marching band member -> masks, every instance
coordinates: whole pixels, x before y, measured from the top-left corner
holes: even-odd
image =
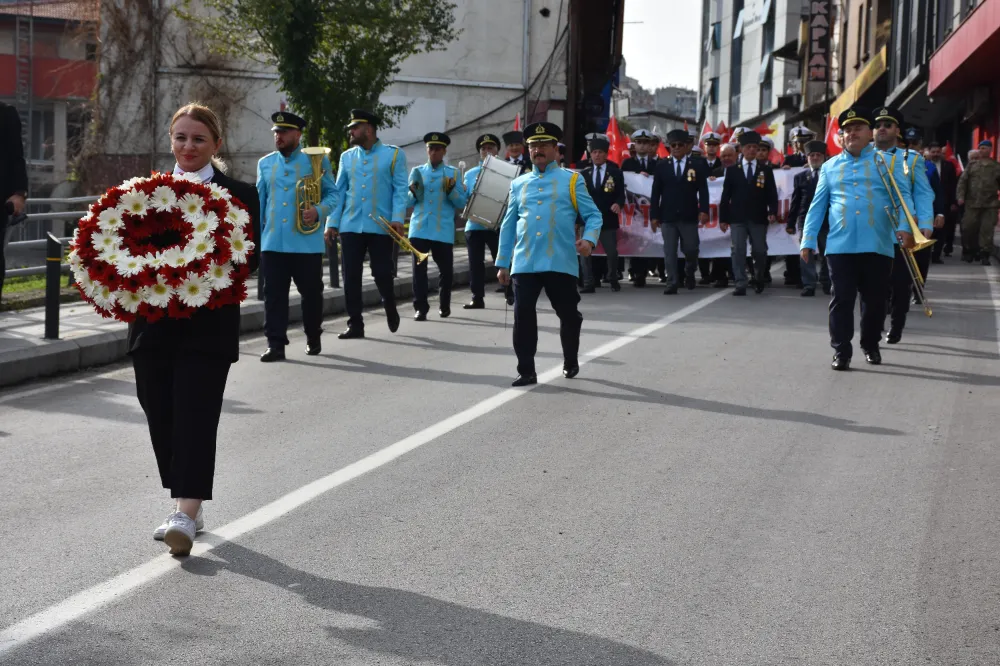
[[[499,250],[496,263],[501,284],[514,283],[514,321],[513,342],[518,361],[518,375],[511,386],[519,387],[537,383],[534,359],[537,346],[536,300],[544,289],[560,321],[560,335],[564,358],[563,374],[567,378],[574,378],[579,372],[578,355],[582,317],[578,309],[580,298],[576,284],[579,271],[578,253],[587,258],[597,243],[604,220],[579,175],[556,165],[558,143],[562,135],[561,129],[548,121],[527,125],[525,131],[533,164],[532,171],[515,179],[511,185],[508,207],[501,226]],[[576,240],[575,226],[578,213],[585,220],[585,229],[580,239]]]
[[[618,277],[618,262],[617,237],[619,226],[619,214],[625,204],[625,189],[622,171],[612,162],[608,160],[609,141],[604,138],[594,138],[588,143],[593,165],[580,172],[595,204],[602,213],[603,223],[599,239],[606,256],[606,276],[613,292],[621,291]],[[594,293],[593,257],[581,255],[581,260],[584,283],[582,293]]]
[[[755,131],[744,131],[739,138],[744,162],[727,168],[724,179],[723,190],[719,206],[720,228],[724,233],[731,227],[731,253],[732,269],[736,286],[733,295],[744,296],[748,282],[746,267],[747,242],[749,238],[755,271],[755,292],[762,293],[766,282],[767,243],[766,239],[768,224],[776,219],[778,203],[774,174],[768,166],[762,166],[756,158],[760,137]]]
[[[197,531],[204,529],[202,502],[212,499],[218,430],[226,384],[231,365],[239,360],[240,305],[230,304],[215,309],[199,308],[190,319],[164,318],[151,323],[141,317],[129,325],[127,345],[135,373],[137,397],[146,417],[162,487],[169,490],[176,507],[164,523],[154,530],[153,538],[168,543],[172,555],[189,555]],[[221,124],[216,114],[207,107],[189,103],[173,115],[169,131],[172,152],[176,161],[173,174],[196,173],[198,182],[216,184],[226,189],[248,208],[253,227],[253,242],[258,243],[260,226],[258,193],[253,185],[235,180],[224,173],[225,164],[215,157],[222,144]],[[256,246],[248,260],[250,271],[255,270],[259,262],[259,250]]]
[[[364,323],[362,313],[362,273],[365,254],[369,254],[371,271],[383,303],[390,332],[398,330],[400,320],[395,301],[392,259],[394,240],[371,216],[385,218],[398,235],[403,236],[408,193],[405,153],[397,147],[381,143],[376,134],[380,119],[368,111],[354,108],[347,128],[352,148],[341,154],[336,180],[338,204],[327,221],[326,235],[329,243],[340,236],[343,258],[343,282],[346,309],[349,315],[348,328],[339,335],[340,339],[364,338]]]
[[[831,345],[835,351],[831,367],[839,371],[848,370],[853,353],[852,340],[854,333],[854,306],[859,293],[861,298],[861,347],[869,364],[881,364],[879,345],[885,313],[892,264],[894,238],[898,237],[905,247],[913,247],[914,239],[905,220],[900,216],[898,227],[893,229],[885,207],[891,207],[891,198],[875,166],[870,113],[858,107],[851,107],[840,115],[839,124],[844,133],[844,151],[825,162],[821,169],[814,196],[806,216],[800,254],[803,261],[809,262],[818,248],[818,239],[824,219],[829,217],[829,230],[826,247],[827,260],[833,285],[829,321]],[[903,160],[891,163],[896,182],[904,180]],[[901,190],[904,204],[912,210],[913,202],[908,188]]]
[[[796,152],[785,157],[782,168],[805,167],[809,161],[809,154],[807,150],[807,144],[814,140],[814,133],[806,127],[802,126],[797,126],[790,130],[789,136],[795,147]]]
[[[943,214],[935,220],[934,209],[934,192],[927,177],[924,159],[919,152],[899,149],[898,144],[903,116],[898,109],[886,106],[878,109],[874,119],[874,142],[877,149],[884,154],[890,169],[898,161],[902,163],[905,178],[895,180],[902,191],[907,189],[914,206],[910,210],[922,233],[928,237],[932,235],[934,226],[943,226],[944,220]],[[897,242],[894,248],[894,259],[891,270],[889,302],[890,328],[885,341],[889,344],[895,344],[900,341],[910,305],[912,282],[904,257]],[[930,258],[929,249],[915,254],[922,275],[926,276]]]
[[[296,184],[300,179],[314,176],[311,160],[300,148],[301,136],[307,122],[297,115],[286,112],[278,112],[271,115],[276,150],[260,159],[257,168],[257,185],[263,232],[261,241],[265,304],[265,330],[268,346],[260,358],[263,363],[285,360],[285,347],[289,342],[287,336],[290,285],[293,281],[301,296],[302,320],[307,340],[306,355],[318,355],[321,351],[321,342],[323,307],[323,259],[325,248],[320,232],[305,234],[296,227]],[[322,226],[322,222],[335,208],[337,199],[329,159],[325,156],[322,162],[323,174],[321,182],[322,199],[319,204],[301,213],[303,224]]]
[[[429,162],[413,168],[410,177],[408,204],[413,207],[409,230],[409,238],[413,247],[420,252],[429,252],[439,270],[439,315],[443,318],[449,317],[453,274],[453,251],[455,235],[455,219],[457,212],[464,208],[467,196],[457,168],[443,164],[450,137],[442,132],[425,134],[424,140]],[[427,262],[418,262],[415,255],[413,261],[413,301],[416,321],[425,321],[429,308],[427,297],[428,287]]]
[[[684,254],[685,286],[689,290],[695,288],[695,271],[697,267],[699,246],[698,224],[708,222],[709,205],[708,182],[709,173],[702,160],[685,154],[688,136],[684,130],[673,130],[667,135],[672,157],[659,161],[654,174],[650,202],[651,227],[654,233],[659,230],[663,237],[665,274],[667,286],[663,294],[672,295],[678,292],[678,261],[677,250],[679,241]]]
[[[808,169],[795,175],[793,182],[794,187],[786,225],[786,232],[791,235],[802,230],[807,212],[813,199],[821,168],[826,159],[827,151],[826,143],[819,141],[809,141],[805,148],[808,158]],[[814,297],[817,280],[817,268],[819,268],[819,279],[825,294],[830,294],[830,284],[828,268],[825,257],[826,241],[829,229],[828,216],[826,216],[818,233],[815,261],[809,262],[802,261],[801,255],[794,258],[800,263],[800,273],[803,285],[801,297]]]
[[[506,148],[509,154],[507,161],[520,166],[522,174],[530,171],[531,167],[530,161],[526,157],[524,153],[524,142],[523,133],[515,130],[505,133],[503,137]]]
[[[472,293],[472,300],[463,306],[463,309],[485,309],[484,297],[485,291],[485,251],[488,246],[494,262],[498,251],[498,236],[497,232],[468,219],[465,228],[466,244],[469,258],[470,272],[470,289]],[[480,164],[466,172],[464,185],[466,196],[471,196],[483,162],[489,156],[495,156],[499,153],[500,139],[495,135],[487,133],[479,137],[476,142],[476,148],[480,155]],[[504,291],[503,285],[497,291]]]

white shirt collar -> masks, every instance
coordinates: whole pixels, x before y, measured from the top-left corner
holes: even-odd
[[[204,167],[196,172],[200,183],[205,183],[210,181],[214,176],[215,172],[212,163],[210,162]],[[186,173],[175,163],[173,171],[173,175],[180,175]]]

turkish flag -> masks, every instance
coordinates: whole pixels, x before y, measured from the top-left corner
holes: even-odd
[[[670,152],[667,146],[661,141],[658,146],[657,157],[661,159],[665,159],[670,157]]]
[[[958,174],[961,174],[964,170],[961,162],[955,155],[949,140],[942,151],[945,160],[952,163],[955,167]]]
[[[513,128],[514,131],[520,131],[521,129],[521,123],[519,111],[516,115]]]
[[[722,143],[728,143],[731,133],[729,129],[724,122],[725,121],[721,121],[715,131],[722,137]]]
[[[839,128],[839,119],[835,117],[829,119],[825,140],[827,148],[827,158],[832,157],[840,153],[843,149],[838,134]]]
[[[627,144],[628,140],[621,131],[618,125],[616,117],[613,114],[610,118],[606,133],[608,137],[610,145],[609,150],[609,159],[613,161],[620,166],[623,159],[622,155],[628,156]]]

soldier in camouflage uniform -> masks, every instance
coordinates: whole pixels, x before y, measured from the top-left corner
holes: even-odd
[[[990,142],[985,141],[980,144],[980,158],[970,163],[959,179],[957,190],[958,204],[966,206],[961,228],[962,232],[963,261],[971,263],[978,253],[982,265],[990,265],[990,257],[993,247],[993,236],[1000,209],[1000,201],[997,194],[1000,189],[1000,164],[991,158],[988,151],[992,149]]]

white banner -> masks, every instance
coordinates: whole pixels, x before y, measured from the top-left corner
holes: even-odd
[[[619,256],[663,257],[663,245],[662,234],[651,231],[650,224],[649,199],[651,195],[652,177],[634,173],[625,173],[626,205],[620,216],[620,227],[618,231],[618,248]],[[775,168],[774,173],[778,196],[778,220],[769,225],[767,239],[769,256],[795,255],[799,254],[799,234],[790,235],[785,230],[785,222],[792,196],[794,175],[803,171],[801,167],[783,170]],[[723,179],[719,178],[708,182],[710,201],[710,220],[705,224],[699,224],[699,235],[700,241],[699,256],[703,258],[727,257],[731,255],[729,231],[723,232],[719,229],[718,204],[721,198]],[[594,252],[599,255],[605,254],[600,244]]]

